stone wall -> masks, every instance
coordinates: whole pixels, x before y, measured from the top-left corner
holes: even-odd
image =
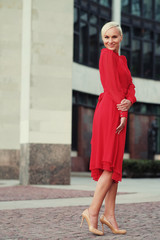
[[[26,184],[30,183],[39,184],[69,184],[70,180],[70,162],[71,130],[72,85],[72,59],[73,37],[73,0],[66,1],[64,0],[59,1],[47,0],[23,0],[23,22],[22,45],[22,70],[21,101],[21,151],[20,180],[21,184]]]
[[[19,137],[20,132],[19,129],[19,121],[20,113],[19,115],[20,101],[20,90],[21,68],[21,43],[22,21],[22,0],[0,0],[0,61],[0,178],[18,178],[19,174],[18,165],[19,167],[19,148],[20,150]]]

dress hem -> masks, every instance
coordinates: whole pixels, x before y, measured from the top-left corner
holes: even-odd
[[[90,170],[91,172],[91,177],[92,177],[94,181],[98,181],[99,179],[99,178],[103,172],[105,170],[110,172],[114,172],[112,174],[112,180],[116,183],[120,182],[121,180],[122,182],[122,178],[121,174],[115,171],[110,167],[104,167],[106,168],[101,169],[103,168],[97,168]]]

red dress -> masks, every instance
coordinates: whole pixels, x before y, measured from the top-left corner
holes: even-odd
[[[125,98],[130,100],[132,104],[136,101],[135,94],[135,87],[132,81],[131,74],[128,68],[127,63],[125,56],[120,56],[116,53],[111,50],[104,48],[101,52],[99,64],[99,68],[102,86],[103,86],[104,92],[100,94],[97,105],[95,111],[93,121],[92,133],[91,146],[90,169],[92,178],[97,181],[104,169],[113,172],[112,179],[116,182],[121,181],[122,177],[122,166],[125,143],[126,131],[126,127],[118,134],[116,133],[116,129],[120,123],[120,117],[127,117],[127,112],[119,111],[116,105],[121,102],[121,100]]]

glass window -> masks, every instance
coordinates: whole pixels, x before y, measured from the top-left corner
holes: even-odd
[[[160,21],[160,1],[159,0],[155,0],[155,20]]]
[[[100,18],[99,25],[100,29],[99,27],[99,39],[100,45],[103,45],[103,43],[101,35],[101,29],[103,26],[103,25],[107,23],[107,20],[102,18]]]
[[[139,40],[133,40],[132,43],[132,58],[131,71],[133,76],[140,76],[141,72],[141,67],[140,69],[141,63],[140,65],[141,61],[141,45]]]
[[[155,56],[155,78],[158,80],[160,80],[160,56]]]
[[[99,11],[98,10],[97,4],[93,2],[91,3],[90,4],[90,11],[95,12]]]
[[[126,26],[122,26],[123,35],[123,39],[121,44],[122,48],[124,47],[129,48],[130,46],[130,28]]]
[[[153,40],[153,32],[146,29],[143,29],[143,35],[144,39],[151,40]]]
[[[80,16],[80,20],[88,21],[86,20],[88,20],[88,16],[87,12],[83,11],[81,11]]]
[[[157,134],[157,152],[160,153],[160,117],[157,117],[158,133]],[[160,112],[159,113],[160,115]]]
[[[129,0],[122,0],[121,3],[121,8],[122,12],[129,13],[130,12],[129,5]]]
[[[147,105],[142,103],[141,105],[140,112],[142,114],[146,114],[147,112]]]
[[[152,78],[152,54],[153,50],[152,47],[152,43],[144,42],[143,45],[143,76],[147,78]]]
[[[98,18],[94,15],[90,15],[90,23],[93,24],[97,24]]]
[[[100,5],[107,7],[111,7],[111,3],[110,0],[100,0],[99,4],[100,2]]]
[[[111,20],[111,0],[75,0],[74,3],[74,50],[74,61],[89,66],[98,68],[98,61],[101,47],[103,46],[104,48],[101,38],[99,36],[101,29],[101,28],[105,23]]]
[[[146,18],[152,19],[152,15],[153,1],[149,0],[143,0],[143,16]]]
[[[74,36],[74,61],[78,62],[79,58],[79,35],[75,33]]]
[[[81,0],[80,2],[82,7],[87,8],[88,6],[88,0]]]
[[[156,54],[155,59],[155,75],[156,79],[160,80],[160,33],[158,34],[156,34],[156,38],[155,51],[155,56]]]
[[[156,33],[156,38],[155,51],[156,55],[160,55],[160,33],[158,33],[157,35]]]
[[[121,51],[121,55],[124,55],[127,59],[127,63],[129,69],[130,67],[130,51],[129,51],[122,49]]]
[[[88,27],[87,23],[83,22],[81,22],[80,25],[80,39],[79,54],[79,59],[80,63],[83,63],[87,65],[87,61],[88,63],[87,58],[88,46],[87,42],[88,36]]]
[[[78,12],[78,8],[74,8],[74,30],[79,31],[79,21]]]
[[[133,15],[140,16],[141,14],[141,7],[140,0],[132,0],[132,13]]]
[[[121,18],[123,23],[130,23],[130,19],[129,16],[127,16],[122,13]]]
[[[101,9],[100,7],[100,11],[101,17],[102,15],[105,19],[106,17],[109,18],[111,14],[110,13],[110,9],[109,11],[106,7],[105,9],[102,5]],[[108,21],[112,21],[110,20],[106,20],[106,22]]]
[[[134,28],[133,29],[133,33],[135,37],[140,37],[141,39],[142,35],[143,29],[136,27]]]
[[[145,39],[150,40],[154,39],[153,38],[153,32],[143,28],[141,28],[135,27],[137,28],[133,28],[133,33],[135,37],[143,38],[142,37]]]
[[[103,26],[103,25],[107,23],[107,20],[103,18],[100,18],[100,31],[101,29]]]
[[[92,66],[97,66],[98,64],[98,32],[96,27],[90,26],[89,29],[89,65]]]

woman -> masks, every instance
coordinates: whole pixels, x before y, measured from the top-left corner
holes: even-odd
[[[101,50],[99,66],[101,81],[104,91],[104,92],[100,94],[96,108],[93,121],[93,127],[91,145],[91,152],[90,165],[91,175],[94,180],[98,181],[92,202],[89,208],[82,213],[82,223],[85,218],[89,227],[89,231],[97,235],[104,235],[104,228],[103,232],[97,229],[99,212],[104,199],[105,199],[105,208],[104,213],[100,218],[101,223],[106,225],[116,234],[125,234],[127,230],[120,230],[116,221],[115,214],[115,201],[118,187],[118,183],[122,178],[122,166],[125,143],[127,116],[128,111],[132,104],[136,101],[135,94],[135,87],[132,81],[131,75],[127,65],[127,61],[125,57],[118,54],[120,43],[123,37],[121,28],[117,22],[107,22],[102,28],[101,32],[102,38],[105,48]]]

